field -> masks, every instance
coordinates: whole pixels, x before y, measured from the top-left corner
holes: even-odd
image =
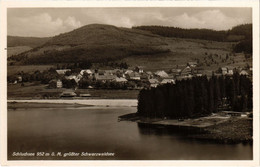
[[[7,91],[8,99],[32,99],[55,98],[59,98],[61,93],[68,89],[47,89],[46,86],[48,85],[44,85],[37,83],[25,83],[25,85],[21,87],[21,84],[14,84],[16,85],[9,84],[8,87]],[[91,94],[91,100],[92,98],[111,99],[137,99],[139,91],[140,90],[121,90],[101,89],[77,89],[75,92],[78,94],[83,94],[87,93]]]
[[[32,47],[26,46],[16,46],[14,47],[8,47],[7,50],[7,57],[9,57],[13,55],[16,55],[21,53],[32,49]]]
[[[29,73],[33,72],[37,70],[42,71],[47,70],[52,67],[56,67],[52,65],[15,65],[13,66],[7,66],[7,74],[8,76],[16,74],[22,71],[25,73]]]
[[[188,62],[193,61],[198,61],[200,65],[200,68],[204,69],[202,73],[211,75],[213,70],[214,71],[221,67],[229,66],[238,67],[244,67],[248,64],[252,67],[252,59],[245,59],[244,54],[236,54],[232,53],[232,45],[235,43],[229,42],[220,42],[201,40],[189,39],[167,38],[167,45],[163,46],[164,47],[171,50],[171,52],[162,54],[150,55],[145,55],[129,57],[123,59],[122,61],[127,63],[131,66],[138,66],[136,65],[144,66],[144,70],[151,71],[163,70],[167,71],[174,68],[184,68]],[[221,61],[227,56],[225,55],[229,55],[228,59],[224,62]]]

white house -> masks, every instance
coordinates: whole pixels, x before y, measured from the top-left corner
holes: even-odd
[[[192,67],[196,67],[197,66],[197,62],[188,62],[188,66]]]
[[[243,70],[238,74],[243,75],[249,76],[247,75],[249,75],[247,71]]]
[[[62,81],[58,79],[56,83],[56,87],[58,88],[62,88],[63,84],[62,86]]]
[[[150,87],[157,87],[159,83],[160,82],[156,79],[150,79],[148,80],[150,84]]]
[[[155,73],[158,77],[159,76],[163,78],[169,77],[169,76],[165,71],[161,70],[162,71],[158,71]]]
[[[140,80],[141,79],[141,75],[140,74],[136,72],[133,72],[128,74],[129,78],[129,79],[136,80]]]
[[[228,73],[228,69],[226,67],[222,67],[221,69],[222,73],[222,75],[226,75]]]
[[[85,70],[81,70],[80,73],[83,77],[84,73],[88,73],[86,74],[91,75],[92,73],[93,72],[89,69],[83,69]]]

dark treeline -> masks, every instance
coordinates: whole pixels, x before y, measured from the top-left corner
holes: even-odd
[[[226,31],[217,31],[206,29],[185,29],[176,27],[158,26],[136,26],[138,27],[133,27],[133,29],[138,29],[152,32],[152,33],[166,37],[188,38],[195,39],[200,39],[218,41],[225,41],[226,35]]]
[[[133,29],[138,29],[152,32],[153,33],[161,36],[168,37],[184,38],[197,39],[209,40],[223,42],[230,41],[239,42],[238,44],[234,46],[233,51],[236,52],[241,52],[252,53],[252,24],[244,24],[242,25],[238,25],[227,31],[218,31],[207,29],[186,29],[174,27],[160,26],[141,26],[133,27]]]
[[[236,73],[232,76],[222,76],[218,77],[214,76],[208,80],[206,76],[200,77],[195,77],[189,80],[185,80],[177,81],[176,84],[170,84],[162,85],[156,88],[146,89],[141,90],[139,94],[138,101],[138,114],[145,117],[151,117],[164,118],[164,117],[176,119],[177,118],[192,118],[196,117],[205,116],[217,111],[222,110],[229,110],[242,112],[243,111],[252,111],[252,83],[250,79],[245,76]]]
[[[227,37],[231,35],[243,36],[242,40],[243,39],[252,39],[252,24],[244,24],[242,25],[236,26],[231,29],[227,31],[217,31],[209,29],[185,29],[176,27],[158,26],[141,26],[133,27],[133,29],[138,29],[142,30],[149,31],[155,34],[167,37],[187,38],[196,39],[200,39],[216,41],[228,41],[232,40]]]

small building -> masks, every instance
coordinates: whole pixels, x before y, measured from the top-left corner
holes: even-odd
[[[125,74],[128,74],[133,73],[133,70],[129,70],[129,69],[125,71]]]
[[[191,67],[196,67],[197,66],[197,62],[188,62],[188,66]]]
[[[77,83],[79,82],[81,78],[75,75],[69,75],[71,76],[66,76],[64,77],[68,80],[75,80],[76,84]]]
[[[222,75],[226,75],[228,73],[228,69],[226,67],[222,67],[221,69],[222,73]]]
[[[242,70],[239,74],[241,75],[245,75],[248,76],[249,75],[247,71],[246,70]]]
[[[62,88],[63,85],[61,80],[60,79],[56,80],[58,79],[51,79],[53,80],[49,81],[49,83],[48,87],[51,88]]]
[[[155,76],[156,75],[162,78],[166,78],[170,76],[164,71],[163,70],[155,72]]]
[[[122,83],[126,83],[127,81],[125,78],[121,77],[117,77],[113,80],[116,82]]]
[[[91,75],[93,72],[89,69],[85,69],[80,71],[80,75],[82,75],[83,77],[84,73],[85,73],[89,75]]]
[[[140,77],[140,79],[144,81],[148,81],[148,79],[151,79],[149,74],[145,73],[142,73]]]
[[[136,72],[131,72],[133,73],[129,73],[127,77],[132,80],[140,80],[141,79],[141,75],[140,74]]]
[[[160,82],[156,79],[149,79],[148,82],[149,80],[150,87],[157,87],[159,83]]]
[[[191,67],[189,66],[185,67],[181,72],[182,77],[183,76],[187,76],[191,75],[192,71]]]
[[[87,93],[83,94],[80,94],[80,97],[91,97],[91,94]]]
[[[22,82],[22,76],[18,76],[17,78],[18,82]]]
[[[175,80],[171,79],[163,79],[161,82],[161,84],[165,84],[170,83],[175,84]]]
[[[229,111],[222,111],[218,113],[223,116],[230,116],[237,117],[241,117],[242,113],[241,112]]]
[[[74,97],[78,95],[74,92],[72,91],[71,91],[65,91],[61,93],[60,97]]]
[[[154,75],[151,71],[147,71],[147,72],[142,73],[146,75],[144,76],[147,76],[147,79],[151,79],[155,76]]]
[[[172,69],[171,71],[173,75],[180,75],[180,74],[182,70],[180,69]]]
[[[199,77],[203,76],[203,74],[199,73],[197,73],[196,76]]]
[[[135,71],[139,73],[143,73],[144,72],[143,67],[144,66],[137,66],[136,68],[135,66]]]
[[[107,81],[112,81],[116,79],[118,77],[114,75],[95,75],[95,79],[98,81],[106,82]]]
[[[233,75],[233,69],[228,69],[227,75]]]
[[[56,87],[58,88],[62,88],[63,84],[62,86],[62,81],[58,79],[56,83]]]

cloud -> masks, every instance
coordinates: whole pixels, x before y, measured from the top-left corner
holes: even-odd
[[[81,22],[76,20],[75,18],[70,16],[68,17],[64,20],[60,18],[53,19],[48,13],[40,13],[40,14],[32,16],[26,17],[14,17],[9,20],[8,21],[8,33],[9,35],[30,36],[44,37],[48,36],[52,36],[77,28],[81,26]]]
[[[169,19],[168,22],[171,22],[173,27],[174,26],[185,28],[204,28],[218,30],[225,30],[230,29],[235,26],[241,24],[245,23],[245,20],[241,18],[234,18],[226,16],[226,15],[219,10],[206,10],[193,15],[189,15],[186,13],[183,14]]]
[[[147,25],[157,25],[172,26],[184,28],[204,28],[218,30],[225,30],[230,29],[234,26],[245,23],[247,21],[241,17],[228,17],[225,13],[218,9],[207,10],[203,10],[199,12],[194,13],[188,11],[176,14],[172,8],[172,12],[166,12],[162,9],[160,10],[156,9],[152,10],[123,10],[117,9],[109,10],[99,9],[94,11],[90,10],[83,11],[86,17],[91,18],[86,24],[90,24],[94,22],[104,24],[109,24],[117,26],[126,27],[131,28],[132,26]]]
[[[76,20],[74,17],[69,16],[64,22],[64,25],[71,28],[76,28],[81,26],[81,22]]]
[[[51,36],[70,31],[84,25],[96,23],[101,24],[108,24],[120,27],[126,27],[131,28],[132,26],[149,25],[154,25],[171,26],[185,28],[204,28],[218,30],[226,30],[240,24],[250,23],[252,18],[251,11],[244,8],[240,9],[234,8],[84,8],[78,9],[72,8],[70,9],[13,9],[8,11],[8,35],[31,36],[39,36],[37,37]]]

